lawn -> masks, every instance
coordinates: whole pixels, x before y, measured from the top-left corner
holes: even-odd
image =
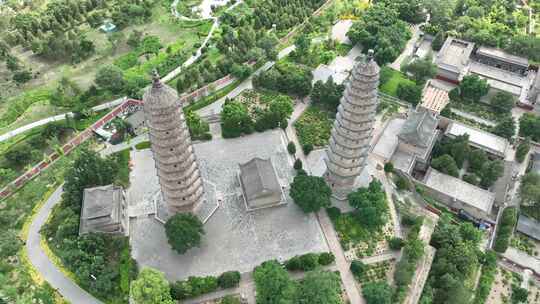
[[[392,96],[397,97],[397,90],[400,83],[407,83],[414,84],[414,82],[406,77],[402,72],[396,71],[386,66],[381,68],[380,77],[380,83],[379,87],[380,91],[384,93]]]
[[[309,144],[313,145],[315,147],[322,147],[327,145],[330,137],[333,122],[335,115],[326,110],[325,110],[318,106],[312,105],[306,110],[294,124],[300,142],[302,146]]]

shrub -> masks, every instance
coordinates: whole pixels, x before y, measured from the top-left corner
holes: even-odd
[[[337,207],[330,207],[326,209],[327,212],[329,217],[332,219],[336,219],[341,216],[341,210]]]
[[[386,162],[384,166],[384,170],[386,173],[390,173],[394,171],[394,168],[393,163],[389,162]]]
[[[215,291],[218,287],[218,279],[212,276],[202,277],[193,277],[193,276],[183,281],[178,281],[172,284],[171,285],[171,296],[176,300],[181,300],[202,295],[203,294]]]
[[[222,273],[218,278],[218,283],[219,287],[226,289],[227,288],[232,288],[238,286],[239,283],[241,278],[241,274],[237,271],[229,271]]]
[[[401,176],[398,176],[396,179],[396,186],[399,191],[409,189],[409,183],[407,179]]]
[[[237,298],[233,296],[229,295],[226,296],[220,300],[219,304],[241,304],[241,301]]]
[[[354,276],[358,277],[356,278],[361,278],[363,274],[367,269],[367,265],[358,260],[355,260],[351,263],[350,268],[350,269]]]
[[[289,154],[294,155],[296,152],[296,148],[295,144],[291,141],[290,141],[287,146],[287,151],[288,149]]]
[[[293,257],[285,262],[285,269],[292,271],[308,271],[313,270],[319,266],[319,255],[312,253],[302,255]]]
[[[304,154],[307,156],[313,149],[313,145],[309,143],[308,144],[304,144],[303,147]]]
[[[395,250],[400,250],[405,244],[404,240],[398,237],[393,237],[388,241],[390,249]]]
[[[303,168],[302,161],[300,159],[296,159],[294,163],[294,166],[293,166],[295,170],[301,170]]]
[[[515,208],[509,207],[504,210],[498,226],[499,226],[497,230],[496,237],[493,249],[497,252],[504,253],[508,247],[511,236],[512,236],[513,230],[517,220],[517,212]]]
[[[335,256],[330,252],[325,252],[320,254],[318,260],[319,264],[324,266],[332,264],[335,260]]]
[[[518,146],[516,150],[516,160],[520,163],[522,163],[525,159],[526,155],[527,155],[530,149],[530,144],[529,140],[523,140]]]

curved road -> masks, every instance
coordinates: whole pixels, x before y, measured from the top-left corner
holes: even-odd
[[[62,192],[62,187],[60,185],[48,199],[44,205],[35,216],[30,226],[26,243],[26,247],[30,261],[43,278],[54,288],[68,301],[75,304],[103,304],[98,300],[80,287],[70,279],[65,276],[50,260],[40,246],[41,237],[40,230],[47,220],[54,206],[60,201]]]

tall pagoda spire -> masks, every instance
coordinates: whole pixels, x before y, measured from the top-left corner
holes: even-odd
[[[367,55],[354,67],[338,109],[327,151],[328,158],[326,162],[327,170],[325,178],[330,186],[340,188],[354,185],[355,180],[364,168],[372,136],[372,130],[375,119],[376,109],[378,101],[379,67],[373,58],[373,53],[371,49]]]
[[[196,158],[194,153],[188,128],[184,116],[182,107],[176,91],[161,82],[158,73],[154,72],[152,85],[145,93],[143,97],[145,116],[149,130],[149,138],[163,198],[172,212],[192,212],[196,210],[202,201],[203,193],[203,186]]]

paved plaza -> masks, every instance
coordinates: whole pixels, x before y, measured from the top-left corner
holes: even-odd
[[[288,186],[293,177],[292,161],[286,150],[286,142],[282,130],[274,130],[234,139],[218,139],[193,145],[204,181],[215,186],[215,196],[220,200],[218,209],[205,224],[205,234],[200,248],[195,248],[182,255],[175,253],[168,245],[163,225],[152,216],[135,218],[131,220],[130,240],[134,257],[141,267],[147,266],[162,270],[170,280],[178,280],[191,276],[214,275],[230,270],[247,272],[266,260],[273,259],[285,260],[293,256],[310,252],[325,252],[329,250],[317,220],[313,214],[305,215],[287,195],[288,205],[247,212],[242,198],[237,176],[239,163],[245,163],[254,157],[271,158],[276,170],[280,183],[288,194]],[[139,204],[138,200],[150,199],[159,189],[152,156],[150,150],[133,152],[132,157],[134,165],[131,176],[132,185],[129,190],[130,204]]]

